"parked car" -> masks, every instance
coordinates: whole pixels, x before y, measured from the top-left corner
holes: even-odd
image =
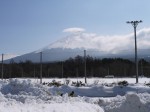
[[[106,75],[105,78],[114,78],[114,75]]]

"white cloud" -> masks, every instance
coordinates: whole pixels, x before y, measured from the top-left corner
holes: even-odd
[[[95,37],[98,39],[96,39],[97,43],[101,44],[101,47],[97,48],[99,49],[106,52],[111,52],[116,53],[121,51],[121,52],[125,50],[134,50],[135,42],[135,40],[134,33],[130,33],[132,34],[121,35],[109,36],[99,36]],[[138,30],[137,33],[137,48],[140,49],[150,49],[150,28],[143,28],[145,29]]]
[[[63,30],[63,32],[73,33],[84,32],[86,30],[82,28],[73,27],[75,28],[68,28]]]
[[[150,28],[143,28],[145,29],[141,29],[141,30],[137,32],[137,39],[138,47],[141,49],[146,49],[150,48]]]
[[[91,33],[83,32],[76,35],[69,35],[65,38],[50,45],[49,48],[79,48],[92,49],[96,49],[100,51],[103,51],[109,53],[117,53],[121,52],[134,50],[135,43],[134,38],[134,32],[130,34],[122,35],[108,35],[106,36],[93,34]],[[137,45],[138,49],[150,49],[150,28],[143,28],[145,29],[137,30]],[[70,32],[85,31],[84,29],[76,28],[67,28],[69,29],[65,29],[64,32]]]

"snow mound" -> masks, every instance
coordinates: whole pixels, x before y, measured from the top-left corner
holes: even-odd
[[[10,79],[7,83],[3,84],[3,86],[1,88],[1,92],[6,95],[6,94],[19,95],[19,94],[26,95],[38,96],[42,94],[44,94],[49,91],[42,85],[36,83],[32,83],[31,80],[22,80],[14,79]]]
[[[18,101],[22,103],[37,102],[41,102],[46,101],[51,98],[51,96],[50,92],[49,92],[47,87],[40,84],[31,82],[31,80],[23,80],[15,79],[11,79],[6,82],[0,83],[1,85],[1,94],[3,94],[5,98],[10,99],[16,101]]]
[[[130,93],[126,94],[127,95],[120,97],[122,96],[117,96],[116,98],[104,100],[104,99],[99,100],[99,102],[98,102],[100,106],[102,106],[104,108],[105,112],[149,112],[150,110],[150,94],[141,94]]]
[[[3,103],[5,104],[1,104],[0,107],[0,112],[105,112],[98,106],[93,104],[83,103],[60,103],[44,104],[27,104],[25,105],[17,103],[9,104]]]
[[[31,82],[31,80],[26,80],[10,79],[12,80],[5,81],[1,81],[0,84],[0,90],[1,88],[0,95],[0,112],[104,112],[102,108],[98,105],[93,104],[95,103],[89,102],[85,102],[87,101],[83,98],[79,97],[73,98],[74,97],[69,97],[68,94],[64,94],[63,96],[55,95],[51,94],[48,88],[50,87],[46,86],[43,86],[43,85]]]

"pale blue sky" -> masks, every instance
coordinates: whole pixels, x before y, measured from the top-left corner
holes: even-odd
[[[133,32],[133,27],[125,23],[128,20],[143,20],[143,23],[138,26],[138,30],[139,29],[147,27],[150,27],[150,17],[149,13],[150,9],[150,0],[0,0],[0,53],[7,53],[22,54],[34,51],[46,46],[51,43],[63,37],[64,36],[63,29],[74,27],[84,28],[87,32],[94,33],[101,35],[122,35]]]

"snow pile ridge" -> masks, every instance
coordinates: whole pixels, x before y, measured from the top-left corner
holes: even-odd
[[[45,93],[46,95],[45,91],[47,91],[45,87],[39,84],[33,83],[32,84],[31,80],[24,80],[14,79],[10,79],[8,83],[3,85],[1,88],[1,92],[5,95],[8,94],[17,95],[21,94],[22,95],[27,95],[38,96]]]
[[[122,98],[121,96],[117,96],[116,98],[103,101],[104,100],[99,100],[99,105],[104,107],[105,112],[149,112],[150,108],[150,101],[148,101],[141,100],[144,98],[142,97],[147,97],[143,95],[145,95],[146,94],[137,94],[133,93],[129,93],[124,96]],[[147,95],[148,95],[147,98],[149,98],[149,100],[150,100],[150,96],[148,93]]]
[[[31,80],[26,80],[12,79],[5,82],[0,82],[1,91],[0,94],[0,112],[43,112],[104,112],[102,108],[99,106],[81,99],[79,98],[81,97],[72,98],[74,97],[69,97],[68,94],[64,94],[61,98],[61,96],[56,96],[48,94],[48,86],[43,86],[43,85],[31,82]]]
[[[133,85],[134,91],[129,91],[130,90],[132,89],[129,84],[127,87],[129,88],[123,87],[119,87],[114,90],[112,85],[112,87],[110,87],[102,86],[102,84],[98,85],[88,85],[80,87],[77,87],[64,85],[60,87],[50,86],[39,84],[27,79],[24,80],[20,79],[12,79],[8,80],[0,81],[0,112],[54,112],[150,112],[150,95],[148,90],[148,93],[140,93],[140,89],[146,90],[150,88],[139,85]],[[113,91],[121,92],[126,93],[128,93],[123,96],[119,95],[114,97],[101,98],[103,97],[94,97],[99,95],[100,94],[106,94],[106,97],[107,96],[114,93]],[[69,92],[74,91],[76,95],[76,97],[70,97]],[[135,88],[139,89],[138,90],[138,94],[136,93]],[[88,95],[92,95],[92,97],[88,97]],[[127,89],[128,91],[128,92],[124,91]],[[58,93],[62,93],[61,95]]]

